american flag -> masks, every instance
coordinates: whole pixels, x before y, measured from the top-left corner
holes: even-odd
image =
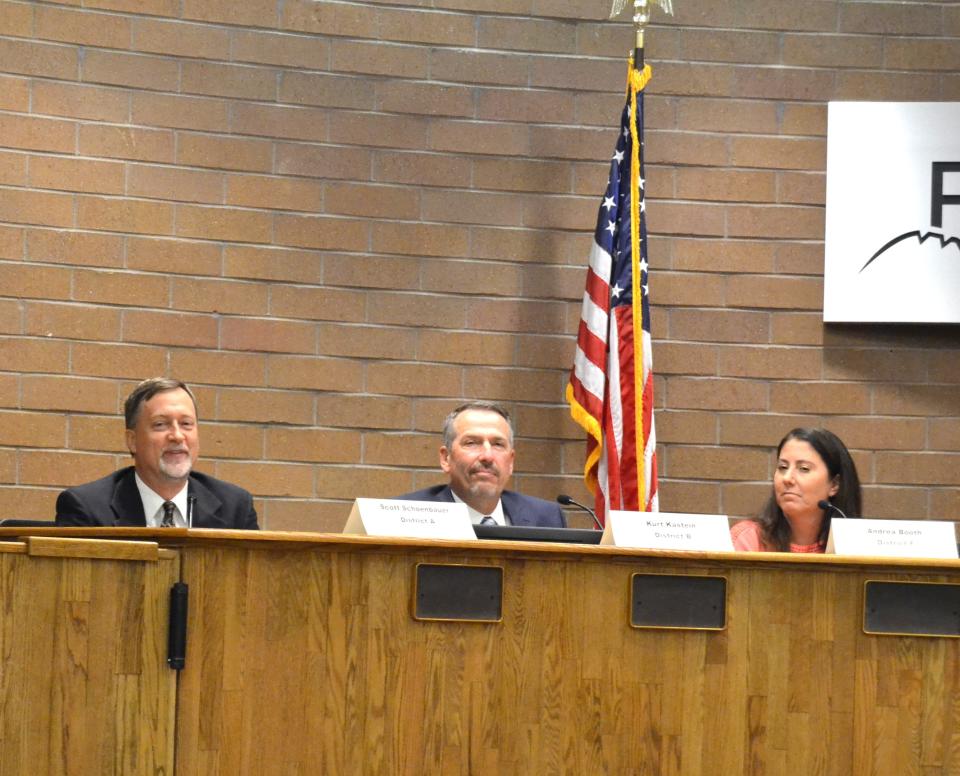
[[[587,432],[587,453],[584,471],[585,482],[596,498],[595,510],[602,521],[609,510],[658,511],[656,444],[653,413],[653,386],[643,168],[643,91],[651,75],[649,64],[638,72],[630,61],[626,104],[622,113],[620,134],[611,163],[608,186],[599,210],[590,257],[574,362],[566,393],[572,417]]]

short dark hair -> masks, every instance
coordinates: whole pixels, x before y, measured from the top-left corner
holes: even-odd
[[[145,380],[138,384],[129,395],[124,403],[125,427],[134,430],[143,404],[159,393],[180,389],[184,390],[190,397],[193,403],[196,415],[198,412],[198,407],[196,399],[190,388],[182,381],[174,378],[154,377]]]
[[[777,458],[785,445],[790,440],[808,442],[820,456],[827,468],[830,478],[838,481],[838,492],[829,501],[850,518],[860,517],[862,513],[862,498],[860,482],[855,465],[844,443],[833,433],[825,429],[805,428],[796,428],[788,432],[780,442],[777,449]],[[791,531],[786,517],[777,503],[775,493],[771,494],[756,520],[760,526],[763,542],[770,550],[789,552]],[[826,510],[818,538],[820,544],[826,544],[833,510]]]
[[[473,400],[460,405],[448,414],[443,425],[443,445],[449,450],[455,439],[454,423],[457,417],[462,413],[469,410],[476,410],[492,412],[501,416],[507,423],[509,431],[509,440],[511,447],[513,443],[514,431],[510,414],[503,406],[490,401],[478,400]]]

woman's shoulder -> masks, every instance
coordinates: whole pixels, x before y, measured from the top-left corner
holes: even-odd
[[[736,523],[731,527],[730,532],[735,551],[763,551],[760,528],[759,524],[755,520],[749,519],[745,519]]]

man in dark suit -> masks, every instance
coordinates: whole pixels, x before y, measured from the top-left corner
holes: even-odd
[[[472,522],[535,526],[566,527],[565,519],[559,504],[505,490],[505,486],[512,475],[515,453],[513,445],[513,430],[509,415],[505,409],[491,402],[474,401],[457,407],[446,418],[443,430],[443,444],[440,449],[440,468],[448,475],[449,484],[435,486],[401,496],[405,500],[462,502],[467,506]]]
[[[181,381],[167,378],[152,378],[139,384],[125,401],[126,443],[135,464],[92,482],[66,489],[57,497],[56,524],[67,526],[129,526],[258,529],[257,517],[251,494],[238,486],[192,471],[199,453],[199,438],[196,401],[188,386]]]

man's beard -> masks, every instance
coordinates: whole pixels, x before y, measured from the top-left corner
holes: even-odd
[[[161,455],[158,468],[161,474],[172,480],[181,480],[187,477],[191,471],[193,462],[188,452],[187,455],[182,461],[175,463],[168,462]]]

